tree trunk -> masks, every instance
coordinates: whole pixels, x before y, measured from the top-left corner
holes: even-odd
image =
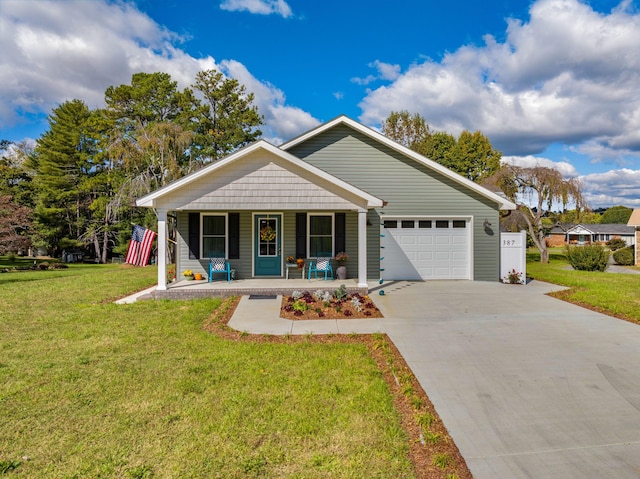
[[[547,264],[549,261],[549,252],[546,246],[542,249],[540,249],[540,262],[544,264]]]
[[[93,234],[93,239],[94,247],[96,258],[97,261],[100,262],[100,244],[98,238],[98,234],[96,233]]]
[[[107,263],[108,243],[108,233],[105,227],[105,231],[103,233],[103,240],[101,256],[101,263],[105,264]]]

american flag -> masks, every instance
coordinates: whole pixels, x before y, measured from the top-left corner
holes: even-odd
[[[131,239],[129,243],[127,254],[125,262],[134,265],[145,266],[148,262],[152,246],[156,233],[139,225],[135,225],[133,231]]]

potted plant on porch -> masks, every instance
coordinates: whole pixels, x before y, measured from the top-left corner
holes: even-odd
[[[184,271],[183,270],[182,274],[186,281],[187,280],[194,280],[194,274],[192,270],[188,269]]]
[[[336,275],[338,279],[342,280],[346,279],[347,275],[347,269],[345,264],[349,259],[349,255],[345,252],[340,252],[336,254],[335,259],[339,266],[336,270]]]

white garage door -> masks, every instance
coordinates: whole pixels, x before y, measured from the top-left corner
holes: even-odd
[[[382,267],[381,278],[388,280],[470,279],[470,229],[470,221],[463,219],[427,219],[385,218],[382,229],[381,246]]]

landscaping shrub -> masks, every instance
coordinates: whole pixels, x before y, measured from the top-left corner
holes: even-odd
[[[613,253],[613,258],[616,264],[625,266],[634,265],[634,246],[630,246],[618,250]]]
[[[614,251],[622,249],[626,247],[627,245],[625,241],[619,238],[616,238],[609,240],[606,244],[612,252],[613,251]]]
[[[568,246],[566,252],[566,256],[573,269],[585,271],[605,271],[608,265],[610,252],[600,245],[585,245],[583,246]]]

